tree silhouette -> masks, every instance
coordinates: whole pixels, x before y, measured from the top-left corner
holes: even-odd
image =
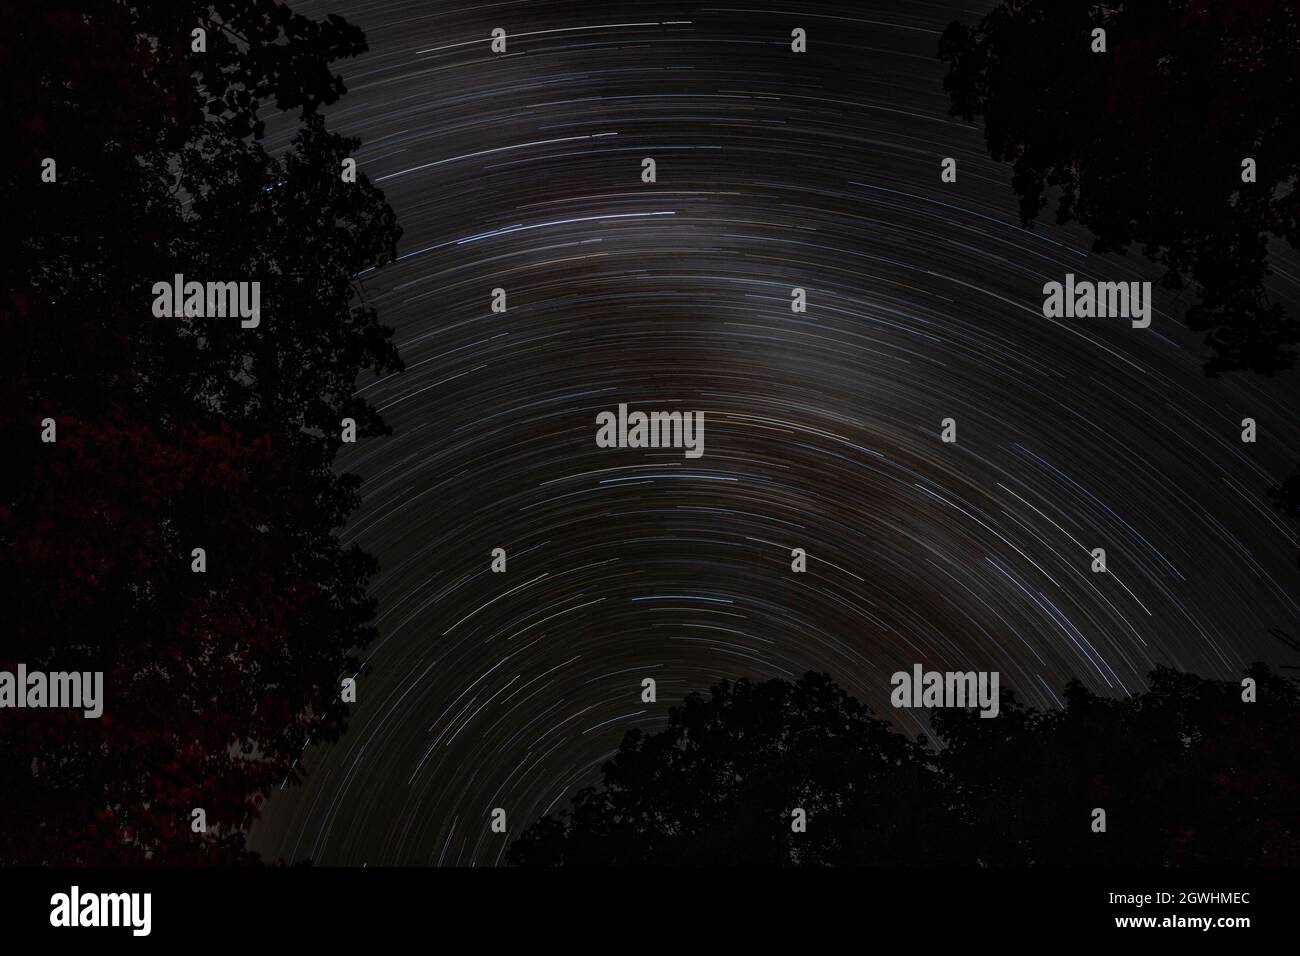
[[[575,798],[570,818],[543,818],[510,847],[510,861],[525,864],[643,864],[656,865],[826,863],[853,862],[863,846],[875,847],[874,863],[906,863],[940,805],[930,784],[929,754],[920,744],[903,739],[823,675],[810,674],[796,684],[775,680],[756,685],[743,680],[714,687],[708,700],[694,694],[670,711],[668,728],[653,736],[630,730],[616,755],[603,766],[604,787],[583,789]],[[815,824],[805,833],[793,833],[792,812],[800,807]]]
[[[1300,784],[1294,771],[1300,752],[1300,685],[1256,664],[1247,674],[1256,684],[1256,702],[1245,703],[1240,682],[1207,680],[1161,667],[1150,673],[1148,691],[1118,700],[1096,696],[1075,681],[1066,688],[1064,709],[1039,712],[1007,699],[997,719],[986,720],[967,710],[936,711],[932,731],[943,746],[939,770],[958,819],[968,861],[991,865],[1294,865],[1300,861]],[[1095,807],[1106,811],[1107,832],[1094,833],[1089,823]]]
[[[308,738],[334,739],[345,726],[338,681],[359,667],[353,653],[372,639],[373,602],[365,592],[375,562],[335,533],[358,502],[359,479],[333,471],[344,417],[355,419],[359,436],[386,431],[376,411],[352,393],[360,369],[398,370],[401,363],[356,277],[392,259],[399,230],[382,194],[363,177],[343,183],[340,164],[359,144],[328,131],[317,110],[344,92],[328,63],[365,49],[362,33],[338,17],[312,21],[271,0],[177,0],[164,4],[52,2],[0,4],[0,28],[18,39],[0,60],[0,125],[19,132],[3,172],[11,224],[5,235],[0,435],[9,454],[0,482],[0,598],[8,619],[0,669],[104,671],[104,716],[91,721],[75,710],[8,710],[0,740],[0,816],[25,823],[0,827],[0,863],[228,862],[253,860],[242,831],[266,790],[299,772],[296,762]],[[230,318],[154,318],[151,287],[177,273],[198,281],[261,281],[261,322],[254,330]],[[273,158],[262,146],[259,111],[269,104],[297,112],[302,125],[287,152]],[[57,442],[40,442],[44,418],[57,422]],[[191,829],[191,809],[205,809],[209,831]],[[207,552],[206,573],[191,571],[193,548]],[[40,179],[46,157],[57,161],[57,181]],[[205,51],[194,52],[194,29],[206,31]]]
[[[933,740],[907,741],[830,681],[829,676],[809,673],[797,682],[725,682],[670,709],[666,729],[651,736],[632,729],[602,771],[602,785],[578,791],[570,809],[537,821],[512,844],[507,859],[517,865],[1156,865],[1249,864],[1293,865],[1300,861],[1300,785],[1293,771],[1300,754],[1300,686],[1257,664],[1250,672],[1259,699],[1243,702],[1243,685],[1156,669],[1149,691],[1116,701],[1097,697],[1074,681],[1061,711],[1035,712],[1004,690],[999,717],[985,720],[972,710],[937,710],[932,716]],[[793,832],[790,815],[795,806],[807,810],[807,832]],[[1093,809],[1106,810],[1106,832],[1093,832]]]
[[[941,37],[940,58],[951,67],[945,82],[954,115],[984,118],[986,143],[994,159],[1010,161],[1023,224],[1030,226],[1055,192],[1057,221],[1077,220],[1093,232],[1096,252],[1124,251],[1133,244],[1166,269],[1164,284],[1176,289],[1193,282],[1199,296],[1184,317],[1190,328],[1204,332],[1213,354],[1204,367],[1208,375],[1244,368],[1267,375],[1294,366],[1300,323],[1264,292],[1269,236],[1281,237],[1294,249],[1300,245],[1300,200],[1292,186],[1300,161],[1300,72],[1294,68],[1300,41],[1300,7],[1284,0],[1224,5],[1201,0],[1153,0],[1099,5],[1085,0],[1009,0],[994,9],[975,28],[953,21]],[[1092,52],[1092,30],[1106,30],[1107,53]],[[1243,182],[1243,160],[1255,161],[1257,182]]]

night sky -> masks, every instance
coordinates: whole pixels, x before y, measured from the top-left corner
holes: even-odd
[[[1111,696],[1140,692],[1154,664],[1228,678],[1252,660],[1298,664],[1267,630],[1300,624],[1299,538],[1264,493],[1300,463],[1300,380],[1203,376],[1204,346],[1180,322],[1190,297],[1157,289],[1152,327],[1134,330],[1126,319],[1044,319],[1041,286],[1068,273],[1100,281],[1158,280],[1161,273],[1138,255],[1097,257],[1081,228],[1019,227],[1007,169],[987,158],[980,129],[949,117],[937,39],[952,18],[974,23],[985,9],[939,4],[439,3],[294,3],[305,14],[341,13],[368,33],[370,53],[338,65],[350,91],[328,114],[332,128],[363,140],[357,164],[386,194],[405,230],[397,262],[365,280],[407,363],[406,373],[358,383],[394,433],[345,447],[339,465],[365,476],[365,501],[344,533],[378,557],[379,630],[344,739],[306,752],[306,784],[274,794],[251,841],[266,857],[334,864],[496,864],[524,827],[591,782],[628,728],[657,729],[671,704],[724,678],[789,678],[821,670],[909,734],[924,730],[924,713],[889,708],[889,676],[898,669],[993,670],[1030,705],[1050,708],[1071,676]],[[706,454],[596,447],[596,415],[623,402],[642,410],[703,410]],[[1300,308],[1300,265],[1279,258],[1270,291],[1293,312]],[[510,833],[489,832],[491,808],[506,808]],[[1092,574],[1090,549],[1105,547],[1109,574]],[[508,573],[490,573],[490,550],[507,549]],[[941,158],[957,158],[957,183],[940,182]],[[808,30],[808,53],[790,52],[792,28]],[[807,549],[808,573],[791,572],[791,548]],[[1240,421],[1258,421],[1258,444],[1242,444]],[[657,680],[658,703],[641,703],[642,678]],[[507,54],[488,50],[496,26],[509,34]],[[507,289],[508,312],[490,311],[492,288]],[[957,419],[958,442],[939,441],[944,417]],[[642,158],[657,160],[657,183],[641,183]],[[794,286],[807,289],[807,313],[790,310]]]

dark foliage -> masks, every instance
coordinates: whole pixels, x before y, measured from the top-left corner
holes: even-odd
[[[0,128],[16,131],[3,172],[6,202],[0,391],[0,438],[7,453],[0,483],[0,604],[5,610],[0,669],[105,671],[105,716],[88,721],[77,711],[7,710],[0,747],[0,863],[250,862],[242,831],[265,791],[289,777],[308,737],[335,738],[345,725],[338,680],[356,668],[355,652],[372,638],[373,603],[365,590],[375,562],[335,533],[357,503],[359,479],[333,471],[343,417],[355,418],[361,435],[386,431],[376,411],[352,394],[361,369],[396,370],[401,361],[354,276],[391,259],[399,233],[393,212],[370,182],[342,183],[339,164],[358,144],[327,131],[317,110],[344,92],[329,63],[365,49],[362,33],[339,18],[313,21],[269,0],[145,2],[0,2],[0,28],[9,39],[0,54]],[[237,319],[155,319],[151,287],[176,273],[201,281],[261,281],[261,325],[244,330]],[[270,105],[297,112],[302,126],[289,151],[274,158],[261,146],[258,111]],[[190,551],[206,548],[208,573],[191,573]],[[191,832],[190,809],[205,808],[209,831]],[[43,158],[57,160],[58,183],[40,182]],[[42,445],[40,421],[56,420],[59,441]],[[207,52],[191,52],[191,30],[206,29]]]
[[[510,848],[509,861],[521,865],[1294,865],[1300,861],[1300,783],[1293,772],[1300,755],[1300,686],[1257,665],[1258,702],[1242,702],[1242,685],[1157,669],[1146,693],[1116,700],[1097,697],[1075,682],[1067,688],[1065,709],[1038,713],[1004,691],[1000,716],[988,720],[968,710],[936,710],[932,722],[936,746],[906,740],[822,675],[810,673],[799,681],[726,682],[671,709],[666,729],[654,735],[629,731],[615,756],[602,767],[602,786],[580,790],[569,809],[534,823]],[[807,812],[807,832],[793,833],[791,812],[798,806]],[[1107,832],[1092,832],[1092,809],[1107,812]]]
[[[1300,161],[1300,76],[1300,2],[1281,0],[1226,4],[1207,0],[1148,0],[1102,4],[1081,0],[1009,0],[995,8],[974,28],[954,21],[943,34],[939,56],[951,67],[945,82],[955,116],[984,118],[987,147],[995,159],[1011,162],[1022,222],[1029,226],[1054,194],[1057,221],[1077,220],[1093,232],[1097,252],[1124,251],[1132,245],[1166,268],[1165,284],[1177,289],[1190,280],[1199,295],[1184,317],[1190,328],[1205,332],[1213,354],[1204,368],[1209,375],[1243,368],[1267,375],[1294,366],[1300,323],[1264,292],[1270,235],[1300,248],[1300,197],[1293,188]],[[1091,30],[1106,29],[1108,52],[1091,52]],[[1258,182],[1242,183],[1242,160],[1256,160]]]

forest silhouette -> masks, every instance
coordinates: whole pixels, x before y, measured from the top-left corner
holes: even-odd
[[[361,369],[396,370],[402,363],[355,276],[392,258],[400,229],[381,193],[364,178],[343,183],[340,164],[359,144],[328,131],[318,111],[345,91],[328,64],[366,49],[362,32],[336,16],[314,21],[270,0],[177,0],[149,4],[47,2],[4,5],[5,55],[0,61],[0,127],[16,132],[2,176],[14,228],[6,229],[0,431],[7,452],[0,503],[0,598],[9,625],[0,667],[105,672],[105,714],[95,721],[68,710],[9,710],[0,744],[0,816],[14,824],[0,828],[0,864],[252,863],[243,832],[264,793],[299,774],[297,760],[309,739],[335,739],[346,725],[339,682],[361,666],[354,655],[373,638],[372,557],[339,541],[337,530],[358,503],[358,478],[334,472],[343,417],[355,418],[359,436],[386,432],[378,413],[353,393]],[[153,317],[151,286],[178,273],[195,280],[261,281],[261,326],[244,330],[237,319]],[[297,117],[298,131],[289,150],[273,158],[263,146],[259,112],[270,105]],[[206,573],[192,571],[193,548],[206,551]],[[39,440],[47,417],[56,423],[56,442]],[[47,157],[55,161],[55,182],[41,180]],[[206,832],[193,826],[193,808],[206,812]]]
[[[823,675],[811,672],[798,681],[724,682],[669,709],[666,728],[651,735],[632,729],[601,769],[602,782],[577,793],[570,807],[531,824],[509,848],[507,862],[524,866],[787,866],[791,865],[1108,866],[1297,865],[1300,861],[1300,684],[1256,664],[1248,673],[1258,699],[1247,703],[1242,682],[1208,680],[1161,667],[1151,673],[1149,690],[1120,699],[1099,697],[1074,680],[1065,688],[1063,709],[1041,711],[1025,706],[1005,690],[997,719],[982,719],[974,709],[932,710],[932,736],[910,741]],[[806,813],[806,831],[795,832],[794,810]],[[1104,833],[1093,829],[1098,807],[1106,812]]]

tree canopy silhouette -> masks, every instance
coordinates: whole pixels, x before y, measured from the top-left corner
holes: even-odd
[[[8,199],[0,360],[0,435],[9,454],[0,479],[0,601],[7,610],[0,669],[104,671],[104,717],[94,721],[68,710],[8,710],[0,740],[0,863],[251,862],[242,831],[265,791],[300,772],[296,761],[309,738],[334,739],[345,726],[338,681],[358,668],[355,652],[372,639],[373,602],[365,591],[374,560],[335,533],[358,502],[359,479],[333,470],[344,416],[355,419],[359,436],[386,431],[376,411],[353,393],[360,370],[397,371],[401,362],[356,276],[392,259],[400,231],[382,193],[365,179],[343,183],[340,164],[359,144],[328,131],[318,111],[345,91],[328,64],[366,49],[362,33],[339,17],[311,20],[272,0],[174,0],[0,3],[0,27],[13,39],[0,59],[0,126],[18,132],[2,174]],[[231,318],[154,318],[151,287],[178,274],[201,281],[261,281],[261,322],[254,330]],[[296,112],[300,127],[289,149],[274,157],[262,146],[260,111],[271,105]],[[206,550],[207,572],[191,571],[193,548]],[[206,810],[207,832],[191,828],[191,809]],[[40,441],[45,418],[56,421],[57,442]],[[56,181],[42,181],[44,159],[55,160]],[[195,29],[205,30],[205,49],[195,52]]]
[[[940,58],[951,67],[945,81],[954,115],[984,118],[986,144],[994,159],[1011,162],[1022,222],[1030,226],[1054,193],[1057,222],[1076,220],[1093,232],[1096,252],[1124,251],[1133,244],[1166,269],[1164,283],[1174,289],[1192,282],[1199,296],[1184,317],[1190,328],[1205,333],[1212,353],[1204,368],[1209,375],[1242,368],[1267,375],[1294,366],[1300,322],[1265,293],[1270,236],[1300,248],[1300,198],[1293,187],[1300,159],[1300,71],[1295,69],[1300,40],[1300,6],[1288,0],[1223,5],[1205,0],[1148,0],[1097,5],[1089,0],[1009,0],[990,11],[975,28],[953,21],[941,37]],[[1105,29],[1106,53],[1092,51],[1092,30]],[[1243,183],[1243,160],[1253,159],[1257,181]]]
[[[1208,680],[1162,668],[1150,674],[1150,690],[1123,699],[1100,698],[1072,681],[1060,711],[1036,712],[1004,690],[999,717],[984,720],[973,710],[934,710],[932,739],[907,740],[822,674],[809,673],[798,681],[725,682],[670,709],[666,728],[652,735],[632,729],[602,771],[602,784],[578,791],[570,808],[535,822],[509,847],[508,862],[525,866],[588,865],[1294,865],[1300,861],[1300,783],[1293,772],[1300,754],[1300,686],[1258,664],[1250,672],[1259,699],[1247,704],[1241,683]],[[1093,832],[1093,809],[1106,810],[1107,832]],[[806,832],[794,832],[793,809],[806,811]]]

